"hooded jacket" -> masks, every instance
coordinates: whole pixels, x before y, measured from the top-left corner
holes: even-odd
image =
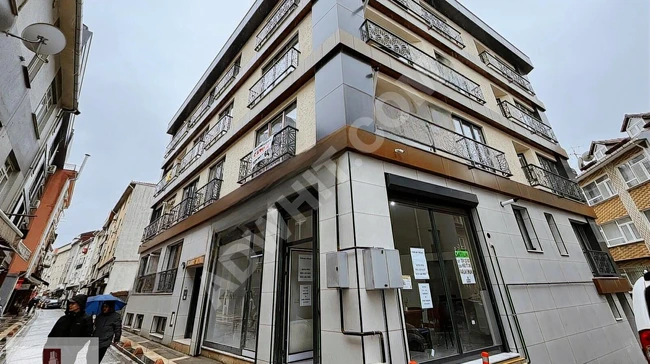
[[[66,308],[65,315],[60,318],[55,324],[48,337],[91,337],[93,330],[93,323],[92,318],[85,313],[85,307],[87,299],[87,295],[76,295],[70,300],[78,303],[80,307],[80,311],[75,313]]]
[[[96,316],[95,321],[95,329],[92,336],[98,338],[99,342],[99,347],[102,348],[109,347],[112,342],[119,342],[120,340],[122,330],[121,315],[112,309],[107,313],[103,313],[103,312]]]

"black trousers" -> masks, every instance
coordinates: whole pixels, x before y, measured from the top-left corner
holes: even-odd
[[[110,347],[100,347],[99,350],[99,359],[98,363],[101,363],[102,360],[109,348]]]

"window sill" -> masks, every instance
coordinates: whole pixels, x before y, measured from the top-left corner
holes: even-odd
[[[150,333],[150,336],[161,340],[163,339],[163,335],[156,333]]]
[[[632,192],[632,191],[645,186],[649,184],[650,184],[650,180],[649,180],[642,182],[634,186],[626,188],[628,192]]]
[[[154,292],[150,293],[132,293],[132,296],[158,296],[173,295],[173,292],[167,293],[159,293]]]
[[[608,242],[607,246],[609,248],[614,248],[628,245],[640,243],[644,242],[644,239],[638,239],[636,240],[619,244],[614,245],[610,245]]]
[[[615,194],[603,200],[593,204],[589,204],[590,207],[595,207],[606,202],[618,197],[619,197],[618,193]]]
[[[543,254],[544,252],[540,250],[532,250],[528,249],[527,251],[530,253]]]
[[[570,255],[568,254],[559,254],[563,257],[570,257]]]

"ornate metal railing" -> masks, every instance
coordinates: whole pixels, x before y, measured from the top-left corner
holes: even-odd
[[[167,186],[177,177],[178,173],[178,164],[175,164],[161,179],[156,186],[156,188],[154,196],[155,196],[164,191]]]
[[[300,0],[284,0],[265,24],[256,37],[256,41],[255,50],[257,51],[267,42],[270,37],[287,18],[289,14],[295,10],[298,6]]]
[[[513,68],[486,51],[485,51],[480,54],[481,60],[489,67],[495,70],[501,74],[505,77],[511,82],[513,82],[517,84],[527,92],[532,95],[535,95],[535,93],[530,82],[525,78],[518,72]]]
[[[592,270],[596,276],[604,277],[611,276],[618,276],[616,269],[612,260],[610,256],[607,252],[592,250],[586,250],[586,254],[590,263]]]
[[[177,273],[177,268],[168,270],[157,273],[158,277],[158,281],[156,289],[156,293],[169,293],[173,292],[174,287]]]
[[[209,182],[201,188],[196,191],[194,195],[193,207],[195,212],[209,205],[219,199],[222,180],[217,177]]]
[[[193,214],[194,210],[194,196],[190,196],[185,198],[178,204],[168,211],[167,216],[168,214],[167,228],[168,228],[185,219]]]
[[[551,190],[555,194],[559,196],[572,199],[584,203],[586,203],[585,199],[578,184],[564,177],[534,165],[529,165],[522,167],[531,186],[541,186]]]
[[[413,13],[418,17],[422,19],[424,23],[432,29],[434,29],[440,34],[460,47],[462,50],[465,46],[460,32],[446,23],[443,19],[436,15],[428,9],[424,7],[417,2],[412,0],[394,0],[392,1]]]
[[[203,141],[199,141],[192,149],[187,152],[181,161],[178,166],[178,173],[182,173],[185,170],[197,159],[201,156],[204,150],[204,145]]]
[[[187,120],[188,129],[192,128],[204,117],[210,108],[213,100],[210,96],[206,96],[199,105],[190,116]]]
[[[153,274],[148,274],[137,278],[135,286],[135,293],[152,293],[153,291],[156,277],[156,273],[151,273]]]
[[[364,41],[370,43],[383,50],[397,59],[406,63],[415,68],[421,69],[435,79],[458,92],[481,104],[485,104],[485,100],[479,85],[473,81],[440,62],[426,53],[413,46],[406,41],[373,22],[366,20],[361,30]]]
[[[260,160],[255,163],[253,159],[253,151],[240,160],[240,167],[238,183],[243,184],[254,178],[275,166],[293,157],[296,152],[296,134],[298,130],[291,126],[286,126],[274,135],[271,147]]]
[[[238,74],[240,70],[240,66],[237,64],[233,64],[224,74],[217,83],[213,90],[212,90],[210,98],[214,101],[222,94],[230,83],[235,79]]]
[[[545,124],[534,116],[529,113],[529,111],[517,105],[514,105],[507,101],[499,101],[500,108],[504,116],[516,122],[536,134],[557,144],[557,139],[551,127]]]
[[[204,148],[207,149],[219,140],[222,136],[226,134],[230,127],[232,119],[232,116],[228,115],[225,115],[207,132],[204,138]]]
[[[184,137],[188,132],[187,123],[183,123],[183,124],[176,133],[166,148],[165,157],[166,157],[175,149],[178,144]]]
[[[167,228],[167,224],[169,220],[169,214],[163,214],[155,220],[145,227],[142,240],[145,241],[149,240],[155,236],[159,234]]]
[[[435,151],[442,151],[466,161],[472,166],[505,176],[512,175],[504,152],[498,150],[478,141],[469,138],[448,129],[442,127],[411,113],[402,110],[377,98],[375,110],[375,120],[377,129],[423,145],[431,147]]]
[[[250,88],[249,95],[249,108],[253,107],[267,94],[285,78],[289,74],[295,70],[298,65],[300,52],[296,48],[291,48],[279,59],[275,63],[271,68],[267,70],[259,80]]]

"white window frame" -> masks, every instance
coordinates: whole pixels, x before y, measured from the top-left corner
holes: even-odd
[[[611,181],[607,174],[604,174],[595,179],[591,182],[583,187],[582,186],[583,193],[588,201],[588,205],[592,206],[610,198],[617,195],[617,194]],[[591,184],[594,184],[599,193],[599,196],[589,199],[584,189]],[[602,191],[606,191],[609,195],[606,198]]]
[[[604,146],[600,145],[598,145],[594,154],[594,157],[598,160],[602,160],[600,159],[604,158],[606,152],[606,148]]]
[[[634,137],[641,133],[641,131],[643,131],[644,120],[641,118],[637,118],[630,120],[627,127],[627,131],[630,137]],[[637,131],[633,131],[634,128]]]
[[[45,93],[35,110],[34,113],[36,116],[37,125],[40,127],[44,121],[46,121],[54,107],[56,101],[55,98],[56,97],[54,88],[56,85],[54,81],[48,88]]]
[[[7,169],[4,167],[6,166],[0,166],[0,194],[4,189],[4,188],[8,183],[9,175]]]
[[[628,188],[632,188],[640,184],[650,180],[650,168],[647,166],[650,165],[650,158],[648,158],[647,153],[642,152],[629,159],[625,162],[618,165],[617,168],[618,172],[623,180],[627,183]],[[621,170],[622,166],[626,166],[634,174],[635,178],[631,180],[626,180]],[[636,170],[632,167],[639,168],[646,173],[645,177],[638,174],[639,170]],[[643,158],[631,165],[632,160],[639,157],[639,156],[643,156]],[[648,165],[643,164],[645,160]],[[634,180],[637,183],[633,183]]]
[[[633,243],[638,242],[643,240],[641,236],[638,234],[638,230],[634,224],[630,217],[624,217],[619,219],[609,222],[600,226],[601,232],[605,238],[609,247],[619,246]],[[605,231],[602,226],[605,225],[609,225],[614,224],[617,226],[620,233],[620,237],[612,240],[618,240],[622,238],[625,240],[621,243],[611,243],[610,239],[605,233]],[[631,236],[634,238],[628,241],[625,231]],[[620,221],[626,219],[630,219],[630,221],[622,223]]]

